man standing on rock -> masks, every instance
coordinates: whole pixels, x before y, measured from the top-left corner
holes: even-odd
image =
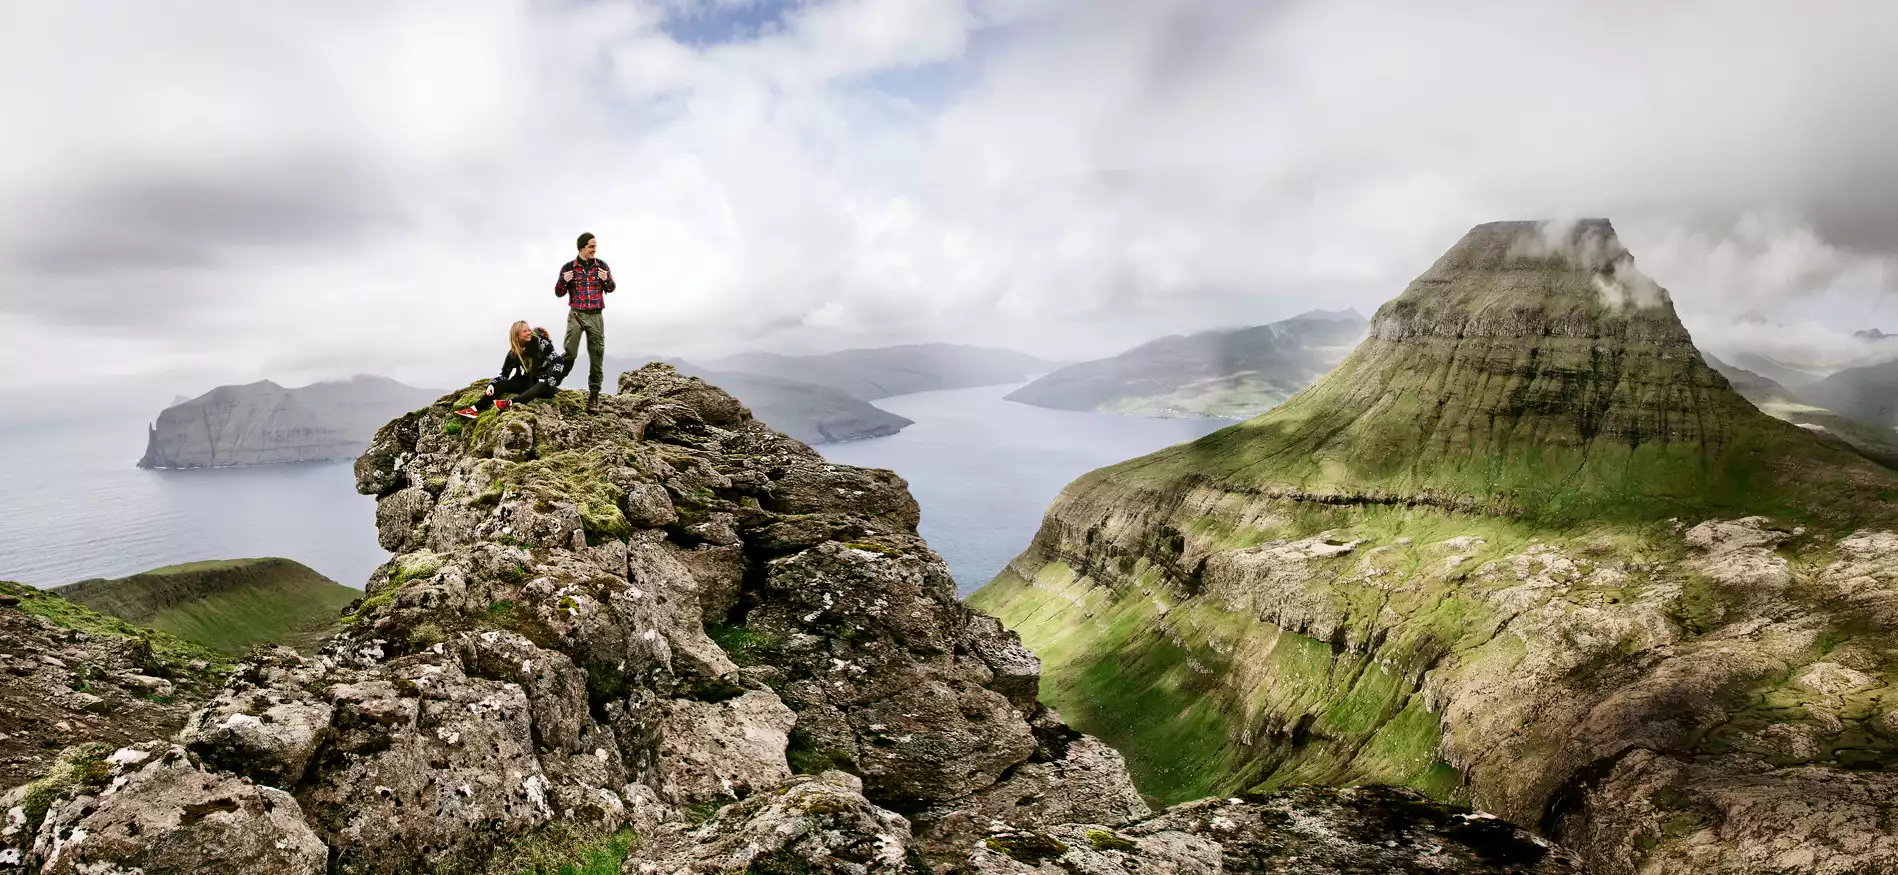
[[[577,238],[578,257],[562,266],[554,291],[554,295],[566,297],[571,308],[563,341],[569,374],[575,371],[581,334],[586,336],[589,361],[589,392],[586,410],[590,413],[595,411],[603,379],[605,343],[603,311],[604,295],[615,290],[616,285],[605,262],[596,258],[598,240],[592,233],[583,233]]]

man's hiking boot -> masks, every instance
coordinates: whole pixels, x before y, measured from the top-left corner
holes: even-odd
[[[585,408],[586,413],[591,414],[596,412],[599,395],[597,391],[590,391]]]
[[[477,419],[480,412],[471,406],[454,411],[454,414],[469,419]]]
[[[494,402],[494,408],[498,411],[504,411],[510,408],[514,402],[507,399],[499,399]]]

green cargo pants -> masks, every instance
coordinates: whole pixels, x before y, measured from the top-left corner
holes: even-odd
[[[605,330],[603,310],[585,311],[571,308],[563,344],[568,376],[578,371],[577,354],[582,333],[586,335],[589,358],[589,392],[596,395],[600,392],[604,376]]]

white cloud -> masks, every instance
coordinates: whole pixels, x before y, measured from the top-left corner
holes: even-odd
[[[724,15],[756,4],[454,2],[279,5],[81,1],[0,11],[0,110],[21,135],[0,146],[0,246],[0,312],[36,346],[118,350],[133,370],[204,360],[241,380],[266,373],[288,382],[366,370],[439,383],[485,367],[500,327],[521,316],[555,326],[564,317],[550,282],[578,230],[594,230],[623,285],[610,309],[615,350],[690,352],[940,339],[1007,343],[1060,355],[1099,354],[1161,333],[1277,318],[1309,307],[1376,307],[1473,223],[1504,218],[1611,215],[1646,273],[1670,289],[1696,329],[1778,302],[1825,301],[1813,318],[1849,322],[1851,302],[1889,294],[1898,242],[1897,6],[1826,0],[1793,8],[1763,0],[1424,4],[1386,2],[1235,4],[1206,0],[1111,4],[1029,0],[828,0],[792,5],[759,31],[701,45],[677,41],[669,15]]]

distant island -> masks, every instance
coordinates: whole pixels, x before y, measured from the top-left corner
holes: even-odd
[[[734,395],[760,419],[799,441],[817,445],[894,435],[913,422],[868,403],[874,399],[915,392],[1021,382],[1060,364],[1006,349],[936,343],[850,350],[810,355],[747,353],[710,360],[710,367],[663,356],[607,357],[606,369],[613,374],[636,369],[651,360],[671,363],[686,375],[702,377]],[[269,380],[219,387],[194,398],[178,397],[148,429],[147,449],[137,466],[162,469],[227,467],[354,459],[364,450],[375,428],[395,416],[436,402],[447,390],[415,388],[381,376],[365,376],[289,389]]]
[[[147,450],[137,464],[141,468],[207,468],[350,459],[362,452],[376,428],[393,416],[426,405],[443,394],[442,390],[415,388],[387,378],[365,375],[342,381],[325,382],[289,389],[267,380],[244,385],[223,386],[164,409],[148,430]]]
[[[1315,310],[1262,326],[1211,330],[1190,335],[1162,337],[1108,358],[1079,363],[1053,371],[1006,396],[1010,400],[1047,408],[1164,417],[1250,418],[1284,401],[1341,361],[1364,334],[1369,323],[1354,310]]]

